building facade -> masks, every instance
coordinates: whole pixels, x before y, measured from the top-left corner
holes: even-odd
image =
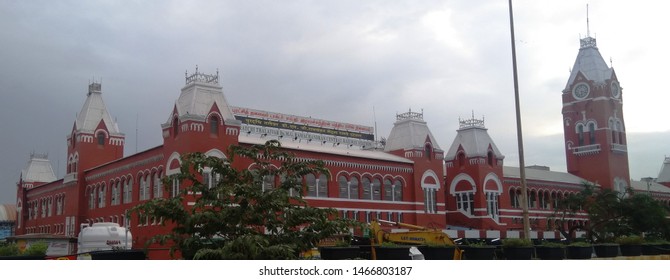
[[[337,208],[341,216],[365,222],[375,219],[398,221],[443,229],[453,237],[476,238],[518,237],[522,229],[522,199],[519,167],[504,166],[504,153],[498,149],[483,120],[474,118],[462,120],[450,147],[445,153],[420,113],[410,111],[397,115],[393,128],[384,142],[376,141],[372,127],[232,106],[227,102],[217,74],[196,72],[188,77],[162,127],[163,144],[124,158],[125,136],[104,104],[101,83],[90,83],[83,106],[66,138],[67,160],[66,176],[57,179],[46,157],[33,154],[21,175],[17,188],[15,235],[50,234],[69,241],[79,233],[81,224],[97,222],[115,222],[130,228],[133,234],[133,247],[142,248],[149,237],[171,230],[155,220],[127,215],[129,209],[148,200],[175,195],[181,187],[177,181],[165,187],[160,179],[179,172],[181,156],[194,151],[225,159],[228,146],[262,144],[271,139],[278,140],[284,149],[295,154],[299,159],[323,159],[331,175],[311,174],[304,176],[306,201],[312,206]],[[631,181],[629,177],[625,129],[622,112],[622,90],[614,71],[604,63],[592,37],[582,39],[576,62],[562,95],[566,153],[568,172],[557,172],[541,166],[526,167],[528,205],[533,238],[560,238],[555,228],[587,223],[587,216],[578,216],[564,224],[552,216],[557,202],[562,197],[582,190],[584,181],[619,190],[631,187],[637,191],[647,191],[670,205],[670,167],[655,180]],[[168,258],[167,251],[154,250],[149,258]],[[236,161],[233,168],[252,168],[251,162]],[[203,179],[212,182],[216,176],[204,170]]]

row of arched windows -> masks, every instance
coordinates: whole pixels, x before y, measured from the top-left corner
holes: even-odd
[[[362,176],[360,177],[352,175],[348,177],[344,175],[340,175],[337,180],[337,184],[339,189],[339,198],[372,200],[399,201],[403,201],[403,182],[399,179],[394,179],[390,178],[382,179],[375,176]],[[302,182],[306,187],[304,194],[307,197],[329,197],[329,181],[326,174],[307,174],[302,177]],[[262,187],[265,190],[276,186],[284,180],[282,178],[269,176],[264,176]],[[210,182],[219,179],[213,179],[212,175],[207,172],[203,172],[203,176],[205,184],[211,184]]]
[[[65,201],[65,197],[64,193],[59,193],[59,194],[43,197],[32,201],[28,201],[27,205],[28,207],[28,220],[34,219],[50,217],[54,214],[54,207],[55,209],[55,215],[59,215],[63,214],[64,203]]]
[[[61,223],[56,223],[58,224],[40,225],[41,226],[27,227],[26,229],[26,233],[29,234],[65,234],[65,224]]]
[[[86,193],[88,200],[89,209],[101,208],[106,207],[107,203],[112,206],[131,203],[135,197],[132,193],[138,193],[137,199],[140,201],[163,197],[162,171],[149,172],[139,173],[136,182],[131,175],[114,179],[109,182],[109,189],[105,182],[88,186]],[[133,186],[139,186],[136,188]]]
[[[547,209],[556,209],[558,206],[558,202],[569,194],[560,192],[547,190],[527,190],[528,208]],[[521,190],[518,188],[510,188],[509,192],[510,202],[512,208],[521,208],[522,194]]]
[[[585,134],[588,133],[588,145],[596,144],[596,137],[595,133],[596,127],[595,122],[588,122],[587,127],[587,131],[585,131],[585,127],[582,123],[578,123],[576,126],[576,132],[578,136],[578,146],[582,146],[587,145],[585,138]]]
[[[338,177],[339,193],[339,198],[376,200],[397,201],[402,201],[403,189],[403,183],[398,179],[391,181],[391,179],[384,179],[383,182],[378,177],[371,178],[367,176],[363,176],[361,180],[356,176],[352,176],[349,178],[343,175]]]

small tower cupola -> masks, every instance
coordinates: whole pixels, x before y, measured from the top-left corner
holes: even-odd
[[[30,159],[21,173],[21,180],[24,188],[31,188],[38,185],[51,182],[57,180],[47,154],[43,154],[31,153]]]
[[[181,90],[180,96],[175,103],[174,109],[166,121],[162,126],[164,138],[170,137],[174,138],[185,130],[201,131],[206,129],[213,136],[219,135],[219,130],[221,125],[239,125],[223,93],[222,88],[219,83],[219,74],[218,69],[215,74],[206,74],[199,71],[197,65],[195,73],[191,74],[185,73],[185,85]]]
[[[471,158],[476,157],[485,158],[487,163],[491,165],[498,165],[498,161],[502,161],[505,157],[499,150],[489,135],[485,126],[484,118],[480,119],[476,119],[473,114],[470,119],[459,119],[459,128],[457,131],[457,135],[445,156],[445,160],[450,161],[457,160],[455,161],[463,163],[466,158]]]
[[[399,151],[404,151],[404,156],[413,155],[409,157],[423,157],[429,159],[435,158],[439,159],[443,159],[443,150],[441,150],[435,138],[432,134],[427,124],[423,118],[423,112],[412,112],[411,109],[407,112],[396,115],[396,120],[387,140],[384,151],[388,152]]]

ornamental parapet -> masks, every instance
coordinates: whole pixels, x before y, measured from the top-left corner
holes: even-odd
[[[601,147],[600,144],[590,144],[592,145],[587,145],[575,147],[572,148],[574,154],[579,156],[595,154],[599,153],[601,151]]]

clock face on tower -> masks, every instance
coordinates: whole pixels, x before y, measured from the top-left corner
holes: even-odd
[[[614,98],[619,98],[621,93],[621,90],[619,85],[617,81],[613,81],[611,84],[611,96]]]
[[[589,93],[590,89],[589,85],[585,83],[578,83],[573,89],[573,96],[577,99],[583,99],[587,97]]]

